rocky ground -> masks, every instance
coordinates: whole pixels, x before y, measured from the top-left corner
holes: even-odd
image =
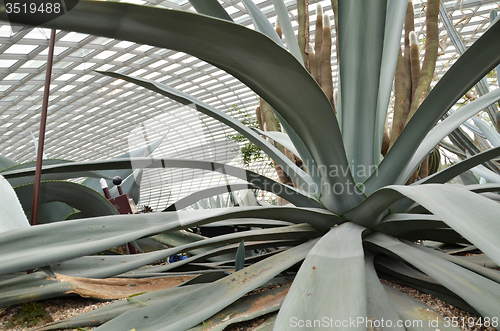
[[[51,315],[54,321],[62,320],[97,308],[112,302],[101,302],[78,297],[72,297],[70,298],[62,298],[43,300],[41,302],[47,313]],[[433,309],[440,313],[444,317],[452,318],[457,317],[460,321],[463,317],[466,322],[470,318],[476,321],[478,317],[467,312],[452,306],[430,295],[423,293],[412,288],[385,281],[388,284],[399,290],[408,294],[411,296],[420,300]],[[7,329],[6,325],[13,315],[20,310],[21,305],[17,305],[0,310],[0,330],[19,331],[29,330],[29,328],[13,328]],[[252,330],[266,321],[272,314],[268,314],[250,321],[235,324],[228,327],[225,331],[243,331]],[[467,324],[460,328],[467,331],[495,331],[495,328],[475,325],[471,327]],[[65,331],[73,330],[77,331],[79,329],[65,329]],[[94,328],[85,328],[91,330]]]

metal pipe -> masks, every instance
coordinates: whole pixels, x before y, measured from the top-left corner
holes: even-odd
[[[47,64],[44,90],[39,134],[38,141],[38,149],[37,154],[35,178],[33,198],[32,219],[31,225],[38,225],[37,221],[39,204],[39,200],[41,176],[43,153],[46,125],[49,96],[52,70],[54,49],[56,33],[56,29],[52,29],[50,38]]]

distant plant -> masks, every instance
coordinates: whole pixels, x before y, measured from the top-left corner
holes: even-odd
[[[268,155],[265,154],[261,149],[242,134],[238,133],[233,135],[226,135],[227,139],[239,144],[242,158],[241,163],[248,168],[252,163],[266,161],[266,164],[270,167],[274,166],[273,165]],[[232,105],[232,110],[237,112],[240,119],[241,123],[251,128],[260,128],[257,119],[253,116],[247,113],[242,111],[235,105]],[[278,125],[280,123],[277,121]]]

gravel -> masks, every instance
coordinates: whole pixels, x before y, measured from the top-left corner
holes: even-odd
[[[112,301],[102,302],[78,297],[49,299],[40,301],[43,305],[44,309],[51,315],[54,321],[62,320],[85,312],[90,311],[111,303]],[[460,320],[463,318],[467,321],[472,317],[476,322],[479,317],[457,308],[438,299],[430,295],[426,294],[407,286],[403,286],[389,281],[384,281],[385,283],[421,301],[445,317],[451,318],[456,317]],[[6,324],[21,307],[21,304],[3,309],[0,308],[0,330],[4,330],[21,331],[30,330],[30,328],[15,328],[7,329]],[[234,324],[225,329],[227,331],[245,331],[252,330],[257,326],[263,323],[271,314],[267,314],[252,320]],[[467,331],[496,331],[494,327],[474,326],[470,327],[466,323],[461,329]],[[72,330],[79,331],[76,329],[64,329],[64,331]],[[93,330],[93,328],[85,328],[89,330]]]

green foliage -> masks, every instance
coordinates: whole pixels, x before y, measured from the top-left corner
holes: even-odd
[[[7,324],[6,326],[10,328],[17,327],[31,327],[43,323],[53,322],[52,316],[45,311],[42,303],[34,302],[25,303],[21,308],[12,318]]]
[[[264,154],[262,150],[252,142],[251,142],[243,135],[238,133],[233,135],[227,135],[226,138],[240,145],[240,151],[242,158],[242,163],[245,167],[255,162],[266,161],[269,167],[273,166],[270,158],[268,155]],[[242,111],[235,105],[233,105],[232,110],[237,112],[242,124],[246,125],[250,128],[258,128],[259,126],[257,119],[252,115]],[[277,121],[279,125],[279,121],[277,120]]]

